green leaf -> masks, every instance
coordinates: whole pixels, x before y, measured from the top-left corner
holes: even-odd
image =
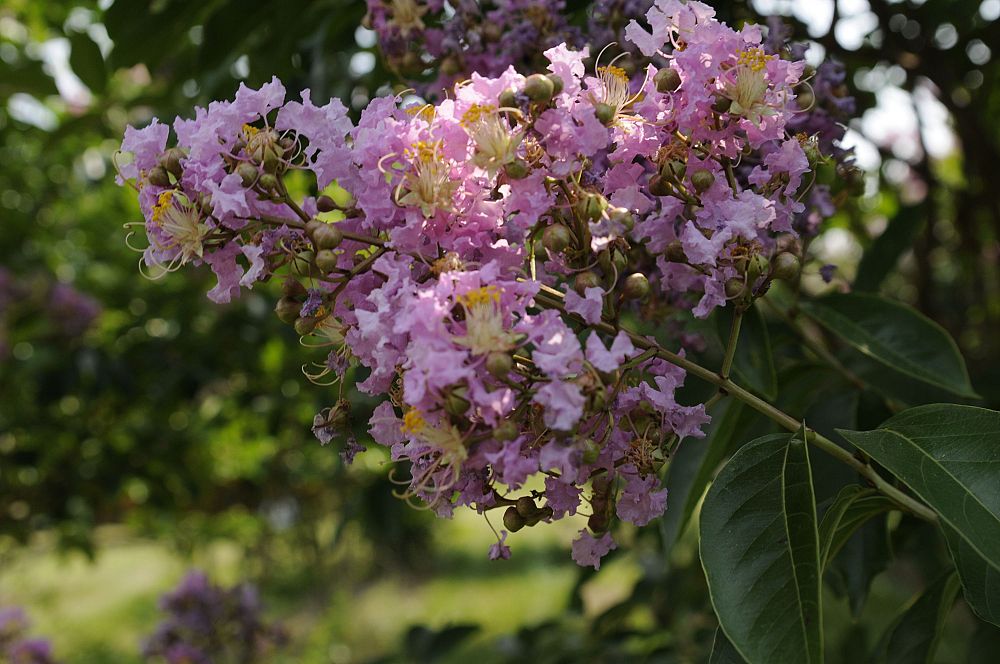
[[[715,634],[712,650],[708,664],[745,664],[745,661],[726,636],[722,629],[718,628]]]
[[[888,664],[932,664],[946,619],[952,608],[959,586],[957,577],[953,574],[948,574],[935,582],[907,609],[892,624],[881,641],[876,661]]]
[[[742,657],[751,664],[781,662],[820,663],[823,657],[819,554],[816,512],[808,453],[804,441],[784,433],[760,438],[742,447],[719,474],[705,498],[700,517],[700,550],[711,598],[722,629]]]
[[[996,655],[1000,650],[1000,629],[992,625],[980,623],[969,644],[966,664],[995,664]]]
[[[802,302],[800,306],[806,314],[830,332],[863,354],[900,373],[946,390],[961,397],[978,398],[971,385],[965,364],[955,343],[944,329],[915,310],[901,303],[874,295],[854,293],[830,295],[815,301]]]
[[[778,386],[770,340],[765,320],[758,307],[753,307],[744,313],[732,368],[733,375],[739,383],[771,401],[776,398]],[[717,327],[723,349],[728,341],[733,316],[732,307],[719,309],[717,320]]]
[[[952,529],[981,557],[995,569],[1000,569],[1000,437],[1000,413],[971,406],[939,404],[913,408],[892,417],[875,430],[866,432],[839,431],[845,438],[899,478],[940,515],[942,522]]]
[[[990,564],[971,547],[960,535],[947,525],[942,525],[945,537],[963,587],[965,600],[981,619],[1000,627],[1000,568]]]
[[[885,277],[892,271],[902,254],[913,245],[914,240],[926,221],[927,211],[927,204],[923,202],[917,205],[900,207],[883,232],[863,254],[853,286],[856,291],[877,291]]]
[[[94,41],[85,33],[69,33],[68,37],[71,47],[69,62],[73,71],[88,88],[97,95],[103,93],[106,87],[107,79],[107,74],[104,60],[100,49]]]
[[[894,504],[889,499],[875,491],[855,484],[844,487],[824,514],[819,528],[820,554],[821,565],[824,569],[854,533],[870,518],[893,508]]]
[[[732,452],[740,438],[754,414],[741,402],[729,398],[713,407],[713,417],[705,440],[689,439],[682,441],[669,466],[665,482],[673,507],[667,510],[660,522],[661,535],[665,551],[669,551],[684,531],[709,482],[724,459]]]

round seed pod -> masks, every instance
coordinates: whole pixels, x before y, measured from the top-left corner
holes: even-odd
[[[672,262],[685,263],[688,261],[681,242],[677,240],[675,240],[668,244],[665,254],[668,261]]]
[[[602,124],[607,125],[612,123],[615,117],[615,108],[606,103],[600,102],[595,105],[595,114],[597,118]]]
[[[564,88],[564,84],[563,79],[559,76],[555,74],[550,73],[545,76],[553,83],[553,96],[560,94]]]
[[[516,103],[515,92],[510,89],[506,89],[500,93],[498,97],[498,103],[500,108],[512,108],[516,107]]]
[[[709,189],[715,182],[715,177],[712,172],[706,169],[699,169],[694,172],[691,177],[692,186],[693,186],[697,193],[702,193]]]
[[[166,169],[161,166],[156,166],[149,170],[147,177],[150,183],[156,186],[165,187],[169,187],[171,183],[169,175]]]
[[[290,324],[294,322],[298,316],[302,306],[301,303],[290,297],[286,296],[279,299],[275,307],[275,311],[278,317],[282,322]]]
[[[301,336],[305,336],[311,333],[315,328],[317,324],[317,320],[312,317],[298,317],[294,323],[294,328],[297,334]]]
[[[743,281],[735,277],[727,280],[725,284],[725,293],[727,298],[734,299],[742,296],[744,292],[745,288]]]
[[[528,496],[523,496],[517,499],[515,508],[522,517],[528,518],[535,514],[539,509],[532,498]]]
[[[338,264],[338,255],[329,249],[323,249],[316,252],[315,261],[317,266],[324,274],[328,274],[336,269]]]
[[[259,171],[256,166],[248,162],[240,162],[236,169],[236,174],[239,176],[244,187],[251,187],[257,179],[259,175]]]
[[[622,294],[627,299],[644,299],[649,295],[651,288],[647,277],[641,273],[634,273],[625,278],[622,288]]]
[[[343,240],[343,232],[334,225],[322,222],[318,222],[318,224],[311,227],[307,226],[307,231],[316,247],[321,250],[337,248]]]
[[[258,182],[259,187],[263,190],[269,192],[276,190],[278,187],[278,181],[276,176],[272,173],[264,173],[259,177]]]
[[[541,103],[548,102],[553,96],[555,87],[553,81],[546,76],[541,74],[533,74],[526,79],[524,89],[525,95],[534,102]]]
[[[600,287],[601,283],[600,276],[592,271],[588,270],[577,274],[574,280],[574,288],[580,295],[584,295],[587,288]]]
[[[183,173],[183,169],[181,161],[186,155],[180,147],[172,147],[164,153],[160,161],[161,166],[167,171],[179,179]]]
[[[504,378],[509,374],[513,367],[513,360],[510,354],[497,351],[490,353],[486,359],[486,368],[489,373],[495,377],[500,378]]]
[[[525,526],[525,519],[518,512],[514,506],[510,506],[504,513],[503,519],[504,527],[510,532],[517,532]]]

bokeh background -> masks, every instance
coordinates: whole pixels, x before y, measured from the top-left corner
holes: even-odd
[[[522,660],[547,661],[626,661],[655,652],[661,661],[703,661],[714,629],[691,531],[664,565],[660,528],[636,533],[597,575],[570,563],[566,535],[580,524],[535,529],[520,537],[512,561],[490,563],[485,552],[494,536],[481,517],[464,513],[440,522],[392,498],[386,453],[372,448],[347,468],[333,447],[322,447],[309,432],[312,416],[337,396],[304,380],[299,340],[271,313],[275,293],[261,286],[229,306],[208,302],[209,275],[194,269],[153,283],[138,276],[136,255],[125,246],[123,224],[141,218],[132,194],[115,186],[112,158],[125,127],[174,116],[278,75],[290,91],[311,87],[314,100],[337,95],[357,114],[371,97],[400,89],[378,57],[374,33],[360,27],[365,3],[342,0],[159,0],[69,1],[3,0],[0,11],[0,605],[21,605],[64,662],[139,663],[139,644],[160,619],[156,598],[195,566],[225,585],[248,579],[260,587],[269,618],[283,622],[291,644],[271,661],[305,662]],[[832,56],[844,63],[859,110],[847,138],[865,172],[861,196],[845,206],[813,248],[838,270],[831,287],[885,292],[913,305],[948,329],[959,344],[986,405],[1000,404],[1000,96],[1000,70],[992,51],[1000,47],[1000,0],[722,0],[713,3],[730,23],[781,14],[811,46],[810,61]],[[908,572],[857,561],[875,580],[863,612],[880,625],[910,592],[900,581]],[[831,649],[849,661],[873,635],[857,633],[851,621],[851,580],[846,578]],[[957,618],[941,661],[965,662],[990,651],[964,646],[967,626]],[[582,25],[589,3],[570,1],[568,8]],[[919,532],[892,545],[919,550]],[[357,423],[374,404],[360,402]]]

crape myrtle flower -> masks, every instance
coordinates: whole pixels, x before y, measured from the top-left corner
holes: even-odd
[[[730,29],[703,3],[661,0],[625,29],[636,50],[663,63],[624,67],[632,56],[561,43],[544,50],[545,66],[525,74],[512,67],[469,75],[436,105],[376,97],[353,124],[338,100],[317,107],[307,90],[291,101],[277,79],[255,91],[241,86],[233,101],[215,102],[169,127],[158,122],[126,133],[119,165],[121,177],[137,190],[144,217],[143,267],[153,277],[188,264],[208,264],[219,280],[208,297],[225,303],[261,281],[283,281],[275,313],[324,356],[304,369],[318,384],[333,385],[355,364],[367,370],[358,390],[384,398],[367,423],[370,436],[390,451],[401,498],[446,517],[462,505],[484,514],[502,509],[503,530],[489,556],[507,558],[509,535],[544,522],[586,514],[588,528],[572,546],[575,561],[594,566],[615,545],[611,531],[617,520],[643,526],[663,513],[668,500],[659,473],[681,439],[703,437],[706,405],[677,402],[686,372],[648,349],[661,342],[628,330],[623,320],[656,320],[677,357],[702,343],[671,314],[682,310],[700,318],[723,306],[744,308],[776,279],[796,279],[802,258],[797,223],[816,184],[815,165],[825,158],[820,141],[789,129],[805,64],[788,50],[767,52],[759,26]],[[411,35],[429,26],[434,5],[393,1],[371,11],[373,24]],[[316,417],[313,430],[322,443],[347,440],[357,424],[343,393]],[[348,441],[345,462],[358,450]]]
[[[202,572],[192,571],[187,574],[176,588],[160,597],[160,609],[167,615],[143,644],[142,651],[145,661],[172,664],[210,663],[219,661],[260,662],[270,661],[269,655],[286,643],[288,637],[282,627],[266,622],[261,615],[262,609],[255,587],[246,583],[227,588],[214,584]]]

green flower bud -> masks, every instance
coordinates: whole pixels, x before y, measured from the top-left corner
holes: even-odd
[[[670,67],[665,67],[657,72],[653,79],[656,86],[657,91],[664,94],[670,92],[676,91],[681,84],[681,80],[677,71]]]
[[[555,87],[553,81],[546,76],[541,74],[533,74],[526,79],[524,89],[525,95],[534,102],[541,103],[548,102],[553,96]]]
[[[469,409],[471,405],[467,398],[468,389],[463,385],[458,385],[449,389],[445,397],[444,408],[447,413],[456,417],[464,415]]]
[[[160,165],[167,171],[179,179],[183,173],[183,169],[180,161],[186,156],[183,150],[178,147],[172,147],[164,153],[160,160]]]
[[[296,279],[289,277],[282,283],[282,291],[285,296],[292,297],[298,297],[305,296],[307,292],[304,286]]]
[[[515,180],[524,178],[530,173],[530,165],[524,160],[520,158],[516,158],[504,166],[504,173],[510,178]]]
[[[595,105],[595,115],[600,122],[605,125],[609,125],[615,120],[615,111],[614,107],[606,103],[600,102]]]
[[[815,102],[815,95],[807,88],[806,88],[796,94],[796,102],[801,110],[810,110]]]
[[[259,174],[258,168],[249,162],[240,162],[236,169],[236,174],[240,177],[244,187],[251,187],[257,179]]]
[[[545,76],[553,83],[553,96],[560,94],[564,88],[564,84],[563,79],[559,76],[555,74],[550,73]]]
[[[772,261],[772,273],[775,278],[785,281],[792,281],[798,277],[801,267],[798,257],[791,253],[787,252],[781,252],[776,255]]]
[[[554,253],[559,253],[565,250],[572,242],[573,236],[570,230],[565,226],[561,224],[552,224],[544,229],[542,236],[542,243],[545,248]]]
[[[712,106],[712,110],[720,114],[728,112],[732,104],[732,100],[721,95],[716,97],[715,101]]]
[[[323,249],[316,252],[314,261],[317,266],[324,274],[328,274],[336,269],[338,265],[338,257],[336,253],[329,249]]]
[[[147,177],[150,183],[156,186],[164,187],[168,187],[172,184],[167,170],[161,166],[156,166],[149,170]]]
[[[510,532],[517,532],[525,526],[525,519],[518,512],[514,506],[509,506],[505,512],[503,518],[504,527]]]
[[[592,439],[589,438],[584,441],[583,463],[587,464],[591,464],[596,462],[600,454],[601,450],[600,446]]]
[[[263,190],[267,192],[275,191],[278,187],[278,181],[276,176],[272,173],[263,173],[258,180],[258,186]]]
[[[488,372],[495,377],[499,378],[503,378],[507,377],[513,367],[513,360],[510,354],[497,351],[488,354],[485,363]]]
[[[761,275],[766,274],[770,267],[769,262],[765,257],[760,254],[754,254],[751,258],[747,268],[748,283],[753,284]]]
[[[493,438],[498,441],[503,442],[511,441],[517,438],[520,433],[519,427],[513,422],[509,420],[504,420],[493,429]]]
[[[673,240],[668,246],[665,253],[667,260],[671,262],[686,263],[687,259],[682,243],[678,240]]]
[[[601,283],[600,276],[592,271],[588,270],[577,274],[574,280],[574,288],[580,295],[584,295],[587,288],[600,287]]]
[[[298,317],[302,304],[291,297],[286,296],[279,299],[275,307],[275,311],[278,317],[282,322],[290,324],[294,322]]]
[[[612,266],[615,272],[620,275],[624,273],[628,266],[628,257],[620,251],[616,249],[613,253],[612,258]]]
[[[635,222],[633,215],[627,208],[621,207],[614,207],[608,210],[608,214],[611,221],[621,225],[628,231],[630,231],[634,228]]]
[[[335,202],[330,196],[322,195],[316,199],[316,203],[318,211],[323,213],[332,211],[337,207]]]
[[[725,284],[725,293],[727,298],[734,299],[741,297],[743,295],[745,286],[742,280],[734,277],[727,280]]]
[[[315,220],[312,220],[306,224],[306,230],[314,244],[319,249],[334,249],[338,247],[343,240],[343,232],[335,225]]]
[[[691,177],[691,181],[694,188],[698,193],[702,193],[709,189],[715,182],[715,177],[712,172],[706,169],[699,169],[694,172]]]
[[[305,336],[311,333],[315,328],[318,321],[313,317],[298,317],[294,323],[294,328],[297,334],[301,336]]]
[[[664,178],[661,175],[657,174],[651,176],[649,180],[649,190],[652,195],[660,197],[671,195],[672,190]]]
[[[622,294],[627,299],[645,299],[649,294],[651,289],[647,277],[641,273],[634,273],[625,278],[622,288]]]
[[[498,97],[498,103],[500,108],[516,108],[516,103],[515,92],[510,89],[506,89],[500,93]]]
[[[606,202],[601,194],[589,193],[579,199],[576,204],[577,213],[586,220],[596,221],[600,219],[606,206]]]

